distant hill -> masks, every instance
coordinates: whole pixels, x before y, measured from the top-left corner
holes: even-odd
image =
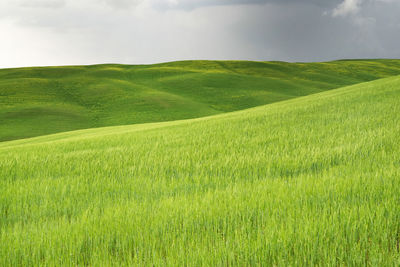
[[[96,127],[167,121],[200,117],[244,109],[315,93],[344,86],[400,74],[400,60],[351,60],[319,63],[252,62],[242,61],[189,61],[150,65],[131,66],[127,65],[106,65],[4,69],[0,70],[0,141],[12,140],[66,131]]]

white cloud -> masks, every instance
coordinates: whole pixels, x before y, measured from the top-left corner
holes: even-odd
[[[120,8],[124,9],[125,8],[129,8],[133,6],[136,6],[147,0],[104,0],[105,3],[110,6],[116,8]]]
[[[19,2],[21,7],[38,8],[60,8],[64,6],[65,6],[65,0],[20,0]]]
[[[355,14],[360,10],[360,6],[362,2],[362,0],[344,0],[343,2],[334,9],[332,13],[333,17],[345,16],[353,14]]]

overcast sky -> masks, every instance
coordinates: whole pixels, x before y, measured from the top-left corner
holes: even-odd
[[[0,68],[26,66],[63,65],[106,63],[116,63],[139,64],[191,59],[283,60],[284,61],[322,61],[346,58],[400,58],[400,0],[0,0]]]

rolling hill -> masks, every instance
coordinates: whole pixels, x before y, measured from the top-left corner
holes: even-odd
[[[254,265],[283,266],[396,266],[400,264],[399,248],[400,238],[400,75],[245,110],[198,119],[84,130],[0,143],[0,266],[71,265],[209,266]],[[241,95],[241,86],[230,88],[248,75],[253,75],[264,81],[274,74],[282,83],[310,89],[297,94],[307,94],[345,84],[372,79],[396,72],[395,61],[383,63],[338,62],[316,64],[250,63],[248,68],[235,69],[236,63],[221,68],[215,61],[216,73],[201,72],[198,63],[175,63],[155,67],[105,66],[53,69],[12,70],[16,76],[25,71],[35,77],[50,75],[81,83],[82,88],[92,80],[96,86],[87,97],[95,102],[101,97],[95,93],[102,83],[122,83],[121,74],[144,77],[142,81],[134,78],[138,94],[148,94],[156,84],[175,99],[179,96],[204,106],[203,113],[182,113],[178,117],[205,115],[293,97],[297,91],[288,89],[282,98],[282,90],[260,89],[253,99],[238,105],[228,101],[227,95]],[[205,101],[214,91],[221,76],[227,79],[226,91],[216,100]],[[91,110],[90,102],[83,103],[78,95],[66,97],[76,109]],[[197,90],[183,86],[187,80],[209,85],[209,90]],[[105,106],[95,106],[93,118],[105,111]],[[115,106],[118,115],[129,107],[120,104]],[[102,97],[115,105],[118,101],[105,93]],[[293,67],[293,78],[291,82],[286,74]],[[175,73],[186,70],[186,74],[179,78]],[[24,95],[41,96],[34,90]],[[123,90],[133,90],[130,81]],[[71,72],[71,78],[64,78],[66,70]],[[26,83],[35,84],[35,79],[27,78]],[[48,96],[63,101],[58,94]],[[86,83],[75,77],[87,77]],[[111,73],[115,73],[115,81],[110,79]],[[50,82],[44,77],[40,84]]]
[[[97,127],[178,120],[207,116],[249,108],[363,82],[400,74],[400,60],[351,60],[320,63],[251,62],[239,61],[190,61],[138,66],[120,65],[107,65],[6,69],[0,70],[0,141],[12,140],[60,132]]]

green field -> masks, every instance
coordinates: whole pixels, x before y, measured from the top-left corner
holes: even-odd
[[[109,65],[8,69],[0,70],[0,142],[55,133],[80,129],[141,123],[179,120],[213,115],[240,110],[359,83],[400,74],[400,60],[355,60],[318,63],[253,62],[239,61],[190,61],[138,66],[120,65]]]
[[[48,123],[60,118],[70,118],[62,110],[75,114],[66,129],[141,121],[169,120],[210,115],[273,102],[279,102],[245,110],[196,119],[82,130],[0,143],[0,266],[109,266],[132,265],[149,266],[400,266],[400,75],[296,98],[292,98],[363,81],[398,74],[400,61],[340,61],[329,63],[301,64],[275,63],[173,63],[155,66],[101,66],[70,68],[8,70],[0,71],[0,89],[13,80],[24,89],[3,99],[11,106],[2,109],[2,131],[9,130],[2,138],[15,139],[18,135],[16,129],[8,129],[14,123],[19,130],[28,130],[21,123]],[[52,103],[53,98],[59,100],[51,108],[59,107],[61,112],[48,115],[45,109],[33,115],[22,103],[31,100],[33,111],[39,103]],[[113,99],[106,89],[109,84],[127,82],[115,91],[126,95],[127,103],[138,94],[139,106],[120,103],[124,98]],[[29,135],[62,130],[50,124]],[[63,99],[69,82],[78,89]],[[54,78],[21,78],[22,72],[31,73],[31,77],[50,76]],[[38,87],[36,83],[62,84],[66,86]],[[49,89],[48,94],[38,93],[37,88]],[[15,118],[10,117],[7,108],[15,110]],[[152,91],[154,99],[144,101]],[[88,77],[83,82],[73,76]],[[134,82],[127,81],[135,77],[143,77]]]

